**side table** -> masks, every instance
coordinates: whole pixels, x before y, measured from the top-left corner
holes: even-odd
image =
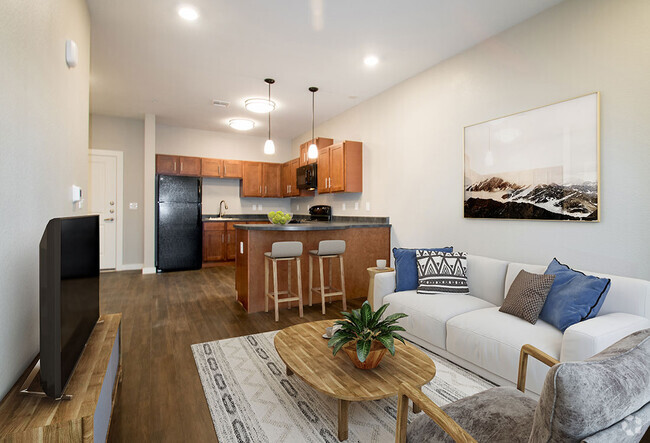
[[[367,300],[368,300],[373,310],[376,310],[373,304],[374,284],[374,279],[375,275],[379,273],[390,272],[394,271],[394,268],[388,267],[382,268],[372,267],[367,268],[369,276],[369,287]]]

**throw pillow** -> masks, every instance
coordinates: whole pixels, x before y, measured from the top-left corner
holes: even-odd
[[[427,294],[448,293],[461,294],[465,294],[469,293],[466,274],[467,266],[466,253],[462,252],[451,253],[422,250],[416,250],[418,278],[419,285],[417,288],[417,293]]]
[[[499,311],[513,315],[523,319],[535,325],[546,300],[547,296],[555,278],[555,275],[543,274],[533,274],[522,269],[514,280],[509,289],[506,297]]]
[[[556,275],[539,318],[553,325],[563,332],[570,326],[584,320],[595,317],[599,311],[611,286],[611,280],[588,275],[572,269],[566,265],[561,263],[554,258],[544,273]]]
[[[396,284],[395,292],[411,290],[416,290],[418,286],[418,274],[416,262],[416,249],[393,248],[393,252],[395,260]],[[422,249],[428,251],[449,252],[449,253],[453,252],[453,247],[444,247],[445,248]]]

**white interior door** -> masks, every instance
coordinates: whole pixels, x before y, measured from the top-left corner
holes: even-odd
[[[100,216],[100,269],[116,269],[117,229],[117,219],[122,214],[118,214],[117,193],[117,157],[112,155],[90,154],[90,212]]]

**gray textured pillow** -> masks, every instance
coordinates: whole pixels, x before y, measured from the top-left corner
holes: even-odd
[[[513,315],[523,319],[532,324],[535,324],[543,307],[548,294],[556,275],[530,273],[522,269],[514,280],[510,287],[506,297],[499,311]]]
[[[650,340],[650,328],[629,335],[596,355],[584,361],[562,363],[551,368],[547,374],[534,418],[530,442],[542,442],[577,441],[588,437],[619,422],[632,414],[634,415],[650,402]],[[636,432],[636,426],[631,431]]]
[[[416,252],[416,261],[418,273],[418,293],[429,294],[446,293],[465,294],[469,293],[466,274],[467,266],[466,253],[462,252],[449,253],[418,249]]]

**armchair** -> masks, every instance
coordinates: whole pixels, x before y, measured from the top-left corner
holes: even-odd
[[[418,390],[406,384],[399,386],[396,443],[412,442],[465,442],[488,441],[529,442],[584,441],[591,442],[622,441],[639,442],[650,425],[650,328],[627,336],[586,361],[562,363],[530,345],[523,345],[520,355],[517,389],[509,387],[497,387],[459,400],[441,408]],[[546,377],[539,402],[525,395],[526,371],[529,355],[552,367]],[[407,432],[408,399],[425,413],[413,420]]]

